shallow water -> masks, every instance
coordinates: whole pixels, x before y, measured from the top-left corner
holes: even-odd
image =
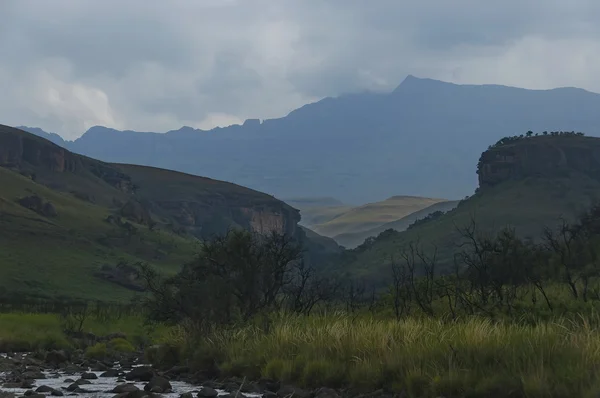
[[[83,393],[72,393],[65,390],[72,383],[64,381],[67,379],[77,380],[81,377],[81,373],[75,374],[66,374],[60,371],[44,371],[45,379],[36,379],[33,390],[43,385],[48,386],[56,390],[62,391],[65,396],[73,395],[85,397],[111,398],[117,394],[111,392],[117,385],[122,384],[116,381],[120,379],[116,377],[99,377],[104,371],[88,371],[97,375],[99,379],[89,380],[91,384],[80,385],[80,388],[95,392]],[[202,387],[193,385],[180,381],[170,381],[173,391],[169,393],[160,394],[162,397],[177,398],[182,394],[188,392],[198,392]],[[0,383],[0,391],[11,392],[21,397],[28,389],[19,388],[2,388]],[[139,389],[143,390],[146,382],[134,382],[126,381],[136,385]],[[260,394],[243,394],[248,397],[260,397]],[[6,373],[0,372],[0,380],[4,380]],[[229,393],[218,389],[219,395],[225,395]],[[145,366],[140,364],[135,366]],[[120,366],[115,366],[116,370]],[[50,396],[50,393],[45,394]]]

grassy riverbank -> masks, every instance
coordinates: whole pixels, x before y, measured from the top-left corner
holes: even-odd
[[[474,318],[462,321],[446,322],[431,319],[379,320],[369,317],[354,319],[342,314],[324,317],[281,317],[272,322],[269,334],[254,326],[218,333],[204,340],[199,352],[216,358],[224,371],[230,374],[252,378],[267,377],[307,387],[330,386],[334,387],[349,386],[366,391],[383,388],[398,392],[405,390],[411,396],[481,397],[486,396],[564,397],[583,396],[600,393],[600,330],[585,320],[546,322],[534,326],[515,323],[494,323],[488,320]]]
[[[0,352],[15,351],[30,351],[71,347],[70,341],[64,332],[64,321],[59,315],[53,314],[21,313],[0,313]],[[119,332],[125,334],[130,342],[136,345],[145,345],[164,340],[168,334],[169,328],[163,325],[145,325],[143,316],[128,316],[109,320],[92,317],[85,319],[83,331],[101,336]]]
[[[239,376],[254,380],[264,377],[308,388],[329,387],[348,387],[363,391],[372,391],[382,388],[395,392],[405,391],[411,397],[574,397],[597,396],[600,390],[600,317],[565,318],[533,324],[514,321],[493,322],[482,318],[447,321],[424,318],[410,318],[400,321],[367,315],[352,317],[341,313],[308,317],[302,316],[279,315],[272,318],[267,327],[247,326],[215,331],[197,341],[186,340],[182,329],[163,326],[144,326],[143,317],[129,316],[107,322],[92,318],[86,321],[85,330],[100,335],[117,332],[125,333],[132,342],[165,342],[179,350],[179,363],[199,364],[208,359],[216,361],[225,376]],[[69,339],[62,333],[60,316],[51,314],[0,314],[0,351],[70,348]]]

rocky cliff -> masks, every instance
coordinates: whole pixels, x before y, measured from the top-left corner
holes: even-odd
[[[151,225],[158,224],[203,237],[226,232],[229,228],[238,227],[263,234],[273,231],[294,235],[298,233],[299,212],[295,209],[269,195],[233,184],[202,177],[151,167],[105,163],[73,153],[44,139],[20,130],[0,125],[0,166],[31,176],[39,183],[56,190],[70,193],[79,199],[84,198],[111,209],[114,213],[138,223]]]
[[[546,135],[514,138],[502,141],[481,154],[477,170],[480,188],[484,189],[508,180],[515,180],[530,177],[567,177],[574,173],[584,174],[592,178],[600,180],[600,139],[573,134],[564,134],[560,135]]]

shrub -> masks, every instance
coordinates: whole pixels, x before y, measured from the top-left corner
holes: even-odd
[[[108,344],[108,348],[112,351],[113,351],[124,353],[128,353],[133,352],[136,350],[130,342],[123,338],[116,338],[111,340]]]
[[[94,359],[102,359],[106,358],[107,354],[107,348],[106,344],[102,343],[96,343],[95,345],[88,347],[85,351],[85,355],[87,358]]]

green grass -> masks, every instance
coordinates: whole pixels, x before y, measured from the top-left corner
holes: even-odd
[[[304,317],[282,316],[274,320],[268,333],[253,326],[218,332],[203,341],[196,355],[210,355],[218,359],[223,370],[235,375],[252,378],[267,377],[307,387],[335,386],[348,386],[365,391],[384,388],[398,392],[404,390],[412,397],[464,397],[512,396],[521,397],[552,397],[593,396],[599,392],[600,362],[600,330],[586,321],[578,322],[563,320],[529,325],[512,322],[494,323],[486,319],[471,318],[463,321],[445,322],[439,320],[412,318],[401,321],[381,319],[370,316],[355,318],[339,314],[337,315]],[[506,395],[512,389],[514,395]]]
[[[64,333],[64,325],[59,315],[55,314],[23,313],[0,313],[0,352],[13,351],[33,351],[43,349],[71,348],[71,342]],[[91,357],[102,356],[106,351],[131,352],[136,347],[147,345],[172,339],[172,328],[161,324],[146,324],[144,317],[131,315],[118,318],[102,319],[91,316],[86,319],[84,323],[83,331],[95,334],[97,336],[104,336],[114,333],[123,333],[128,339],[117,338],[110,341],[102,348],[101,346],[89,348]]]
[[[37,314],[0,314],[0,352],[15,351],[32,351],[40,349],[63,348],[69,347],[69,343],[62,331],[59,317],[55,315]]]
[[[107,236],[120,237],[124,232],[117,227],[103,221],[110,213],[110,209],[80,200],[69,194],[55,191],[8,170],[0,168],[0,253],[0,291],[6,294],[87,299],[99,299],[107,301],[123,301],[132,298],[132,291],[93,276],[104,265],[114,265],[121,261],[132,263],[140,261],[148,262],[168,273],[174,272],[194,255],[198,243],[164,231],[149,231],[147,227],[138,226],[139,233],[124,244],[110,247],[101,244],[99,240]],[[46,218],[18,205],[16,199],[36,193],[54,204],[59,215],[55,218]],[[160,248],[166,248],[168,255],[158,261],[153,257]]]

